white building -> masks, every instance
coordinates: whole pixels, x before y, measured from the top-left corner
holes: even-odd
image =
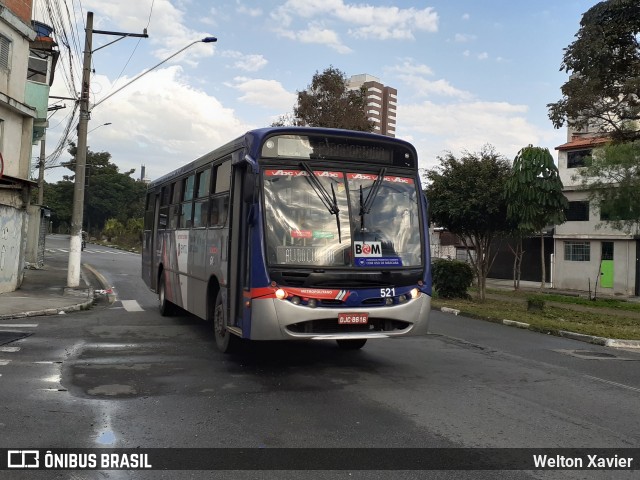
[[[554,269],[553,273],[554,287],[559,289],[594,290],[611,295],[640,296],[640,232],[636,231],[630,234],[620,230],[613,229],[604,222],[600,211],[588,201],[588,192],[581,188],[579,179],[574,179],[578,168],[584,165],[584,158],[589,155],[593,149],[607,143],[607,138],[600,136],[596,133],[577,133],[568,128],[568,142],[555,148],[558,150],[558,167],[564,187],[564,193],[569,203],[566,223],[555,227],[554,244]]]
[[[397,91],[395,88],[383,85],[378,78],[368,74],[359,74],[351,77],[348,82],[347,87],[352,90],[358,89],[364,86],[366,90],[366,111],[368,120],[374,123],[374,132],[392,137],[395,137],[396,127]]]
[[[34,183],[29,180],[34,124],[37,114],[36,109],[26,104],[25,97],[31,43],[36,37],[36,33],[31,27],[31,1],[6,0],[0,7],[0,152],[1,156],[0,173],[0,293],[15,290],[22,282],[28,223],[27,208],[29,204],[30,190]]]

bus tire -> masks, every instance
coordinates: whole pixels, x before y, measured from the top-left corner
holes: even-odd
[[[232,353],[237,350],[240,340],[237,336],[229,332],[227,328],[226,310],[225,309],[223,303],[221,290],[219,290],[216,297],[213,313],[213,326],[215,339],[217,348],[223,353]]]
[[[162,316],[170,316],[174,314],[175,310],[174,306],[171,302],[167,300],[166,295],[166,285],[164,271],[160,276],[159,284],[158,289],[159,311]]]
[[[356,350],[362,348],[366,343],[368,339],[343,339],[339,340],[335,340],[340,348],[346,350]]]

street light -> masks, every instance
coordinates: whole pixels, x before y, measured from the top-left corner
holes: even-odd
[[[200,40],[194,41],[166,59],[148,70],[97,102],[90,108],[89,102],[90,90],[90,79],[92,55],[93,12],[87,12],[86,30],[81,91],[79,102],[80,110],[78,129],[78,140],[76,162],[76,171],[75,180],[68,267],[67,274],[67,286],[73,288],[79,287],[80,281],[80,273],[83,215],[84,206],[85,174],[87,147],[88,122],[91,110],[124,88],[196,43],[211,43],[218,40],[214,37],[206,37]],[[106,32],[96,31],[96,33],[112,33]]]
[[[130,81],[110,94],[100,100],[93,105],[92,109],[100,104],[126,87],[139,79],[148,73],[165,63],[169,60],[181,53],[190,47],[198,43],[212,43],[217,42],[217,37],[206,37],[199,40],[194,41],[173,54],[161,62],[147,70]]]
[[[111,122],[107,122],[107,123],[102,124],[88,131],[87,134],[92,132],[104,126],[110,125],[112,124]]]

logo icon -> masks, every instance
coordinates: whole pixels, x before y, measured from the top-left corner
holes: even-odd
[[[39,468],[39,450],[8,450],[8,459],[7,457],[8,464],[8,468]]]

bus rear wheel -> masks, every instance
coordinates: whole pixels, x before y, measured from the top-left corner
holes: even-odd
[[[222,292],[218,291],[214,306],[213,317],[213,322],[214,334],[217,348],[223,353],[231,353],[238,349],[240,339],[229,331],[227,328],[226,312],[222,300]]]
[[[167,300],[166,295],[166,286],[164,273],[161,273],[158,290],[159,309],[162,316],[170,316],[175,312],[174,306],[171,302]]]
[[[368,339],[341,339],[336,341],[338,345],[341,349],[350,350],[356,350],[362,348],[366,343]]]

